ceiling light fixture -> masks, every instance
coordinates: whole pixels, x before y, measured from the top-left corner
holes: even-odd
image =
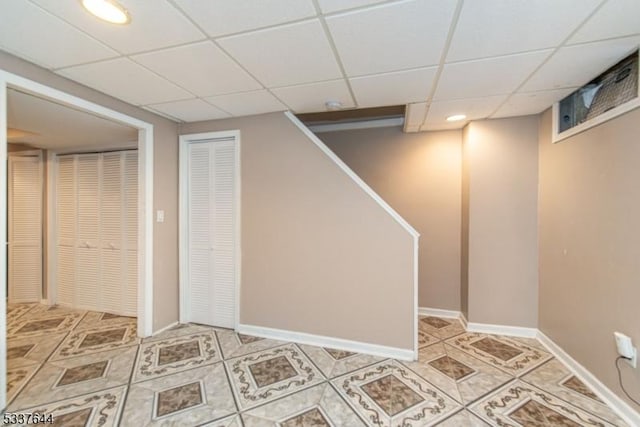
[[[88,12],[104,21],[115,24],[128,24],[131,20],[128,11],[114,0],[81,0],[82,5]]]
[[[455,114],[457,115],[448,116],[446,120],[450,122],[460,121],[465,119],[466,117],[466,115],[462,114]]]

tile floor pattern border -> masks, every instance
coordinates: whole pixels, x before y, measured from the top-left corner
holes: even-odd
[[[8,323],[14,332],[30,322],[64,318],[62,323],[43,322],[8,337],[8,367],[11,383],[9,410],[22,412],[35,411],[51,412],[65,426],[193,425],[231,427],[328,425],[332,426],[395,425],[400,419],[413,426],[475,427],[498,426],[627,426],[612,410],[593,396],[588,387],[572,378],[569,369],[551,356],[537,340],[467,333],[459,320],[422,315],[420,322],[420,359],[415,362],[403,362],[356,353],[241,335],[231,330],[192,324],[176,326],[141,342],[136,336],[134,319],[38,304],[7,304]],[[143,349],[167,349],[153,352],[153,368],[172,366],[168,371],[142,378],[135,377]],[[203,337],[207,337],[210,352],[203,363],[191,363],[203,357]],[[409,419],[430,405],[440,409],[413,420]],[[65,393],[56,393],[55,384],[70,370],[63,388]]]

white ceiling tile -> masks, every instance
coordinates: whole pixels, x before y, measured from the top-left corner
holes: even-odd
[[[326,111],[325,103],[328,101],[337,101],[342,103],[343,108],[351,108],[355,107],[346,84],[343,80],[334,80],[334,81],[273,89],[274,94],[285,103],[296,113],[317,112]]]
[[[318,0],[322,13],[330,13],[342,10],[371,5],[375,4],[380,3],[385,0]]]
[[[206,0],[176,0],[176,4],[196,22],[210,36],[214,37],[251,30],[315,16],[316,12],[311,0]]]
[[[341,77],[341,73],[319,20],[312,20],[220,39],[218,43],[262,83],[268,87],[286,86],[323,80],[328,80]]]
[[[456,2],[452,0],[413,0],[388,4],[328,17],[327,22],[346,72],[350,77],[433,65],[438,64],[440,59],[451,21]]]
[[[569,42],[571,44],[583,42],[587,42],[636,34],[640,33],[640,1],[636,0],[610,0],[576,32]]]
[[[427,110],[427,103],[413,103],[406,106],[405,120],[405,124],[407,128],[415,126],[420,126],[423,122],[425,118],[425,114]]]
[[[136,0],[118,0],[130,12],[131,22],[126,25],[115,25],[102,21],[85,11],[78,0],[32,0],[46,9],[121,52],[127,54],[181,44],[206,38],[185,16],[165,0],[142,1]]]
[[[206,101],[217,106],[235,116],[241,116],[259,114],[270,112],[286,110],[288,108],[266,90],[258,90],[260,91],[245,92],[206,98]]]
[[[640,41],[640,36],[632,37],[566,47],[559,50],[524,85],[522,90],[529,92],[581,86],[594,78],[637,48]]]
[[[508,99],[506,103],[502,105],[498,111],[490,117],[497,118],[520,116],[540,113],[548,108],[553,104],[566,96],[575,90],[575,88],[561,89],[548,91],[524,93],[518,93],[514,94]]]
[[[211,41],[207,41],[194,44],[133,56],[133,60],[138,62],[198,96],[203,97],[258,89],[263,87],[231,59]]]
[[[135,105],[151,104],[190,98],[192,95],[130,60],[125,58],[111,60],[67,68],[57,72],[62,75],[78,82]]]
[[[552,51],[547,50],[530,53],[506,56],[489,59],[455,63],[445,65],[439,80],[434,100],[446,100],[481,97],[511,93],[537,68]]]
[[[594,10],[601,0],[580,0],[579,4],[574,0],[545,0],[525,1],[503,0],[484,0],[482,1],[468,1],[464,4],[447,57],[449,62],[510,54],[558,46]]]
[[[402,104],[426,100],[438,67],[432,67],[413,70],[367,76],[349,79],[359,107],[367,107]]]
[[[450,101],[433,102],[429,107],[426,120],[421,128],[423,130],[435,130],[454,129],[463,127],[468,121],[487,118],[508,96],[494,96],[481,98],[461,99]],[[458,122],[447,122],[447,117],[458,114],[462,114],[466,115],[466,119]]]
[[[189,122],[218,119],[230,117],[229,114],[215,107],[200,99],[189,99],[180,101],[157,104],[149,105],[150,108],[158,111],[186,122]]]
[[[55,68],[99,60],[119,56],[116,52],[35,5],[25,1],[10,1],[2,3],[2,10],[0,14],[0,47],[21,57],[49,68]]]

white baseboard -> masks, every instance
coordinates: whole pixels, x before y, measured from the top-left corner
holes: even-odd
[[[172,323],[171,323],[168,325],[152,333],[152,336],[155,336],[178,325],[180,323],[177,321]]]
[[[630,426],[640,426],[640,414],[622,399],[612,391],[589,371],[567,353],[558,345],[542,332],[538,331],[537,338],[552,354],[566,366],[581,380],[587,385]]]
[[[482,323],[466,322],[466,328],[468,332],[472,332],[510,336],[528,338],[536,338],[538,334],[538,330],[535,328],[520,327],[489,324]]]
[[[404,349],[343,339],[305,333],[250,325],[239,324],[237,328],[237,332],[244,334],[257,336],[276,340],[291,341],[297,343],[330,348],[367,354],[382,357],[410,361],[416,360],[417,355],[413,349]]]
[[[432,316],[446,318],[458,318],[462,315],[460,311],[448,310],[432,308],[424,307],[420,307],[418,310],[418,314],[421,316]]]

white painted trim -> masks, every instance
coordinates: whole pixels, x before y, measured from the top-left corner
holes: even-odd
[[[55,160],[55,153],[49,150],[46,155],[47,173],[46,180],[47,202],[47,207],[44,220],[46,225],[46,233],[47,249],[45,257],[47,269],[46,270],[47,277],[46,284],[46,293],[48,301],[52,306],[57,298],[57,288],[55,284],[57,259],[56,261],[56,232],[55,234],[56,224],[55,215],[50,214],[54,208],[54,204],[56,199],[56,189],[55,180],[57,163]]]
[[[357,185],[367,194],[398,223],[403,228],[413,237],[414,252],[413,267],[413,275],[414,315],[414,325],[413,329],[414,337],[414,360],[418,359],[418,274],[418,241],[420,234],[370,187],[332,151],[291,112],[286,110],[285,116],[327,156],[334,163]]]
[[[350,130],[376,128],[404,126],[404,117],[396,117],[398,118],[375,119],[354,121],[339,123],[332,123],[309,125],[308,127],[312,132],[317,133]]]
[[[188,269],[188,238],[189,232],[188,209],[188,143],[206,140],[233,138],[236,145],[235,156],[235,186],[236,190],[235,205],[235,234],[236,238],[235,275],[235,327],[237,328],[240,322],[241,259],[242,252],[241,247],[241,135],[239,130],[231,130],[179,135],[179,267],[179,323],[188,323],[190,319],[188,307],[189,287],[190,281]]]
[[[420,307],[418,312],[420,316],[432,316],[446,318],[450,318],[459,319],[462,315],[460,311],[448,310],[433,308],[424,307]]]
[[[177,322],[173,322],[166,326],[154,331],[152,336],[156,336],[176,326],[180,324],[180,322],[176,321]]]
[[[538,331],[536,328],[519,327],[514,326],[498,325],[481,323],[467,322],[466,325],[467,332],[471,332],[491,334],[518,337],[529,338],[536,338]]]
[[[292,113],[288,111],[284,113],[287,118],[325,154],[366,193],[379,205],[401,226],[415,238],[421,235],[370,187],[332,151]]]
[[[7,163],[8,157],[7,148],[7,86],[6,77],[0,74],[0,188],[3,189],[0,193],[0,344],[0,386],[0,413],[6,409],[7,403],[6,385],[7,381],[6,370],[6,312],[7,266],[7,219],[7,208],[8,196],[5,190],[7,187]]]
[[[342,350],[401,360],[414,361],[414,349],[405,349],[361,342],[306,333],[243,324],[239,324],[237,330],[238,333],[256,336],[270,339],[294,342],[296,343],[337,349]]]
[[[87,112],[103,118],[121,123],[138,129],[138,194],[139,200],[138,233],[138,334],[142,337],[151,336],[153,327],[153,229],[154,223],[153,208],[153,179],[154,175],[153,148],[153,125],[149,123],[45,85],[8,72],[0,69],[0,128],[5,129],[0,132],[0,186],[6,185],[6,169],[7,141],[6,129],[7,99],[6,95],[7,87],[19,88],[21,91]],[[0,308],[4,314],[4,302],[6,290],[6,245],[2,245],[0,252],[0,289]],[[0,223],[6,224],[6,192],[3,192],[0,201]],[[0,349],[0,384],[5,384],[6,376],[4,361],[5,351]],[[0,339],[6,334],[6,320],[2,314],[0,318]],[[4,403],[5,391],[0,393],[0,408]],[[6,242],[6,231],[1,231],[0,240]]]
[[[571,372],[587,385],[630,426],[640,426],[640,413],[639,413],[611,390],[582,365],[573,358],[558,345],[541,331],[538,331],[537,336],[538,340],[560,361],[569,368]]]
[[[459,319],[462,323],[465,329],[466,330],[468,326],[468,321],[464,313],[461,312],[460,315]]]

